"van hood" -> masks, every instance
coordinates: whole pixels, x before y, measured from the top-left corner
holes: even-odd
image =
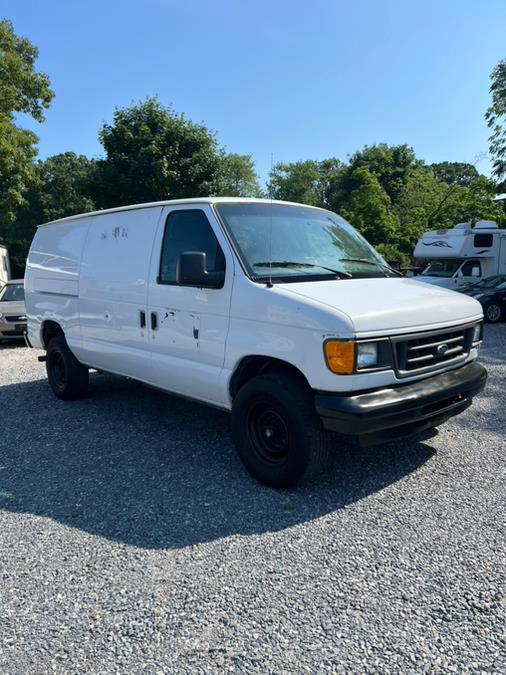
[[[364,279],[336,280],[278,284],[274,287],[281,288],[285,294],[301,296],[332,308],[347,315],[351,321],[357,334],[393,334],[397,332],[406,332],[419,329],[443,327],[447,325],[464,323],[468,321],[479,320],[482,315],[481,305],[474,299],[462,294],[435,286],[407,279],[395,278],[370,278]]]

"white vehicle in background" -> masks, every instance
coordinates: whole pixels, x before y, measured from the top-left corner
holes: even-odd
[[[0,245],[0,289],[11,279],[11,273],[9,257],[8,250],[4,245]]]
[[[343,219],[330,211],[291,203],[213,197],[143,204],[75,216],[38,226],[28,257],[25,279],[29,343],[44,350],[49,384],[58,399],[75,399],[87,394],[89,368],[127,376],[168,392],[188,397],[231,412],[233,438],[244,465],[258,480],[275,487],[290,487],[319,467],[330,450],[339,446],[339,436],[327,432],[358,437],[365,445],[431,429],[466,409],[485,385],[487,371],[476,361],[482,328],[482,309],[477,300],[403,278]]]
[[[473,225],[469,223],[461,223],[450,229],[426,232],[418,241],[413,256],[428,263],[416,280],[452,289],[456,289],[492,276],[506,273],[506,230],[498,228],[496,222],[482,220]]]

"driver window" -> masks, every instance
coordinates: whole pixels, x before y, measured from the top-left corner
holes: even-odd
[[[206,252],[206,265],[209,272],[225,271],[225,260],[224,255],[205,213],[201,210],[192,210],[179,210],[171,212],[167,218],[162,246],[159,279],[159,283],[176,284],[177,270],[180,255],[185,252]]]
[[[467,277],[472,277],[472,271],[475,267],[479,269],[479,276],[481,276],[481,266],[480,261],[474,260],[469,260],[462,266],[461,271],[462,276]]]

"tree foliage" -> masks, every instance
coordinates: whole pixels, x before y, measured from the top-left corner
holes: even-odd
[[[495,184],[477,171],[473,165],[459,162],[445,162],[429,166],[415,156],[413,149],[405,145],[391,146],[380,144],[355,152],[346,165],[335,159],[320,161],[308,160],[276,165],[271,173],[268,185],[274,198],[300,202],[331,209],[343,215],[372,243],[378,247],[385,247],[391,260],[398,260],[405,263],[421,233],[429,229],[450,227],[459,222],[482,218],[489,218],[502,222],[505,216],[499,205],[493,201]]]
[[[502,180],[506,179],[506,58],[498,63],[491,74],[491,82],[490,91],[492,98],[492,102],[486,113],[485,118],[491,131],[489,139],[490,147],[490,153],[493,158],[493,169],[494,175],[498,180]]]
[[[37,137],[31,132],[19,128],[4,116],[0,115],[0,238],[5,237],[5,228],[9,226],[14,222],[19,209],[25,204],[25,194],[33,173],[33,160],[36,155],[36,147]]]
[[[316,206],[324,207],[328,206],[331,188],[342,166],[340,161],[334,158],[321,161],[308,160],[291,163],[279,163],[274,166],[270,174],[267,187],[269,196],[276,199],[296,202]]]
[[[95,196],[99,207],[108,207],[159,200],[205,196],[211,194],[219,177],[220,154],[215,135],[202,124],[196,124],[177,113],[170,107],[165,107],[154,97],[127,108],[116,108],[112,124],[104,124],[98,135],[105,151],[105,158],[98,161],[95,185]]]
[[[220,194],[243,197],[261,197],[262,193],[252,156],[226,152],[219,144],[214,133],[202,123],[198,125],[152,97],[116,110],[111,123],[105,123],[98,133],[105,155],[96,161],[68,152],[36,162],[36,135],[15,125],[15,114],[25,112],[41,123],[53,96],[47,75],[36,71],[37,48],[26,39],[16,35],[10,22],[3,19],[0,23],[0,238],[9,244],[15,262],[22,263],[37,224],[75,213],[125,204]],[[505,210],[493,199],[498,186],[466,162],[439,162],[429,166],[417,158],[411,146],[380,143],[359,149],[344,164],[334,157],[275,164],[266,185],[269,197],[327,208],[342,214],[389,259],[405,263],[421,233],[427,229],[451,227],[458,222],[488,218],[506,224]],[[485,116],[491,130],[490,151],[494,159],[494,176],[506,180],[506,63],[506,59],[497,65],[491,76],[492,102]]]
[[[331,199],[331,209],[338,212],[363,234],[373,245],[384,243],[395,243],[397,237],[398,219],[392,208],[391,199],[381,185],[377,176],[366,166],[350,166],[342,170],[334,185],[334,189]]]
[[[15,35],[12,23],[3,18],[0,22],[0,115],[11,117],[13,112],[22,112],[28,114],[41,123],[44,119],[43,110],[48,107],[54,95],[50,87],[49,79],[46,74],[35,72],[35,62],[38,56],[38,49],[28,39]]]
[[[422,160],[417,160],[413,149],[406,144],[402,145],[389,146],[383,143],[370,146],[366,146],[361,150],[354,153],[349,160],[349,166],[353,169],[365,167],[375,176],[381,186],[393,202],[397,200],[409,173],[412,169],[423,165]]]
[[[53,96],[47,75],[38,73],[34,69],[39,50],[25,38],[18,37],[14,32],[12,23],[4,19],[0,21],[0,239],[10,244],[13,239],[13,228],[19,211],[26,203],[26,191],[33,177],[37,138],[34,133],[20,128],[15,124],[15,113],[27,113],[38,121],[43,121],[43,110],[47,108]]]
[[[240,197],[261,197],[262,193],[254,161],[251,155],[232,154],[225,154],[220,158],[218,173],[214,189],[215,193],[223,196]]]
[[[472,180],[478,177],[479,173],[473,164],[461,162],[442,162],[430,164],[430,167],[438,181],[451,185],[455,184],[464,187],[468,187]]]
[[[94,204],[89,194],[90,180],[93,169],[93,163],[85,157],[71,152],[67,152],[36,163],[27,180],[24,202],[19,209],[15,222],[5,228],[11,252],[11,262],[19,268],[23,265],[25,257],[37,225],[77,213],[93,210]]]

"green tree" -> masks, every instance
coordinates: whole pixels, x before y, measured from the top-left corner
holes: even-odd
[[[291,163],[279,163],[275,165],[270,173],[268,184],[268,193],[272,198],[301,203],[322,207],[327,207],[332,186],[342,167],[341,162],[333,157],[322,161],[310,160],[299,161]]]
[[[423,166],[412,169],[408,174],[406,181],[395,206],[395,211],[399,219],[398,243],[401,251],[411,254],[418,238],[425,231],[432,229],[446,229],[452,227],[457,223],[481,219],[490,219],[502,222],[503,217],[502,210],[498,203],[493,201],[495,190],[495,184],[484,176],[478,175],[465,186],[455,183],[451,185],[438,181],[432,169]]]
[[[258,178],[254,161],[251,155],[243,155],[233,153],[229,154],[224,154],[220,161],[219,166],[218,177],[216,181],[215,190],[216,193],[223,196],[242,197],[262,197],[262,192]]]
[[[6,233],[5,228],[14,222],[19,209],[26,203],[24,195],[33,175],[33,160],[36,155],[36,147],[37,137],[31,132],[19,128],[4,116],[0,115],[0,238],[5,237]]]
[[[439,217],[439,223],[449,227],[459,222],[465,222],[474,221],[482,219],[494,220],[501,224],[505,224],[503,211],[499,203],[494,201],[496,187],[494,183],[485,176],[479,176],[470,183],[468,188],[459,188],[453,192],[450,198],[443,208]]]
[[[25,258],[36,228],[40,224],[70,215],[92,210],[95,206],[89,195],[90,179],[94,164],[85,157],[68,152],[35,163],[26,182],[24,204],[19,208],[15,221],[5,227],[12,261],[19,268],[23,267]]]
[[[392,263],[398,263],[401,268],[408,267],[411,261],[410,256],[400,250],[396,245],[392,244],[378,244],[375,248],[383,257],[387,262]]]
[[[491,131],[489,139],[490,144],[489,149],[493,159],[493,174],[498,180],[502,180],[506,179],[506,58],[498,63],[491,74],[491,81],[490,92],[492,96],[492,102],[486,113],[485,118]]]
[[[33,160],[36,155],[37,136],[31,132],[21,129],[15,125],[15,113],[27,113],[39,122],[44,120],[43,110],[48,107],[53,96],[47,75],[34,71],[39,50],[26,39],[17,36],[10,21],[3,19],[0,23],[0,238],[9,245],[7,230],[14,223],[18,210],[25,202],[25,193],[32,176]]]
[[[431,219],[434,213],[434,221],[444,201],[448,186],[438,181],[433,171],[422,165],[413,167],[406,173],[405,180],[399,192],[394,210],[399,220],[398,239],[399,249],[410,256],[420,235],[431,227]],[[439,221],[435,221],[436,226]]]
[[[451,185],[455,184],[464,187],[468,187],[472,180],[478,177],[479,173],[473,164],[461,162],[442,162],[430,164],[430,167],[438,181]]]
[[[100,207],[108,207],[159,200],[205,196],[211,194],[219,179],[220,154],[215,135],[202,124],[196,124],[175,112],[171,107],[165,107],[154,97],[128,107],[116,109],[112,124],[104,124],[98,136],[105,150],[105,159],[98,161],[94,190],[96,201]]]
[[[390,198],[379,182],[376,176],[365,166],[354,168],[350,166],[341,172],[339,180],[335,182],[332,200],[331,209],[339,213],[353,225],[373,245],[392,243],[396,243],[399,225],[397,215],[393,212]]]
[[[366,146],[361,150],[356,152],[350,157],[349,165],[352,170],[363,167],[367,168],[376,178],[394,204],[397,200],[412,168],[423,166],[423,162],[417,159],[413,149],[406,144],[402,145],[391,146],[381,143],[370,146]]]
[[[30,115],[40,123],[44,120],[43,109],[48,108],[54,94],[50,88],[49,78],[46,74],[35,72],[35,62],[38,57],[38,50],[28,39],[17,36],[14,32],[13,23],[3,18],[0,22],[0,114],[11,118],[13,112],[22,112]]]

